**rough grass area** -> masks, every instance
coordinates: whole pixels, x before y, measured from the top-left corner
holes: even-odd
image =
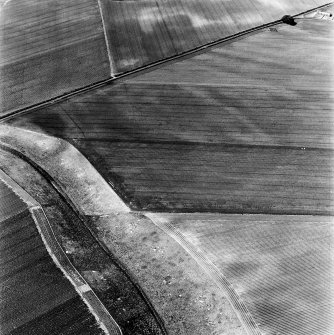
[[[37,191],[34,195],[37,201],[41,200],[45,212],[52,226],[57,237],[72,263],[92,288],[121,328],[124,334],[163,334],[153,315],[151,310],[136,288],[125,274],[116,264],[111,256],[103,250],[99,244],[94,240],[88,231],[80,220],[63,201],[50,185],[28,165],[20,160],[10,155],[6,154],[6,159],[1,167],[30,193],[33,190]],[[15,162],[15,170],[10,170],[10,166]]]
[[[332,311],[334,287],[331,279],[333,275],[334,265],[332,254],[334,220],[328,217],[302,216],[248,215],[181,214],[151,214],[152,219],[160,226],[166,227],[171,232],[183,237],[183,242],[197,250],[198,257],[206,257],[213,265],[212,273],[215,274],[216,268],[224,276],[247,307],[255,321],[264,335],[282,334],[291,335],[329,335],[333,333],[334,325],[332,318]]]
[[[116,264],[122,264],[133,281],[138,284],[162,319],[169,334],[209,334],[244,335],[244,330],[224,295],[202,271],[195,261],[173,240],[155,226],[152,222],[141,215],[124,213],[87,217],[87,223],[95,235],[106,247],[113,256],[101,249],[78,218],[63,202],[48,183],[21,161],[7,155],[6,160],[8,165],[2,167],[19,183],[31,193],[35,192],[36,199],[42,203],[47,216],[68,256],[84,278],[93,289],[125,334],[162,334],[161,328],[153,316],[152,311],[134,286]]]
[[[7,187],[0,180],[0,191],[1,205],[6,206],[9,211],[0,209],[0,226],[1,234],[0,238],[1,268],[0,278],[1,290],[0,313],[1,334],[5,335],[10,334],[85,334],[88,329],[90,334],[99,335],[104,334],[97,324],[95,319],[69,282],[53,262],[44,245],[31,215],[25,204]],[[7,170],[10,158],[0,152],[1,161],[0,167]]]

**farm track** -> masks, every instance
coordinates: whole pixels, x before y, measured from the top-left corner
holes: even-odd
[[[91,226],[91,221],[94,217],[85,216],[73,203],[58,183],[41,167],[25,155],[14,149],[1,144],[1,148],[7,153],[21,159],[38,173],[57,195],[54,199],[59,197],[57,205],[50,204],[46,210],[51,215],[64,211],[64,208],[59,206],[65,206],[67,212],[65,222],[57,222],[60,226],[55,228],[68,230],[65,236],[61,235],[60,239],[69,240],[75,245],[80,245],[77,256],[72,258],[73,266],[59,246],[59,235],[57,242],[51,239],[51,244],[59,259],[63,257],[61,265],[69,271],[69,276],[82,297],[88,304],[100,322],[104,329],[108,329],[110,335],[119,335],[123,334],[140,335],[143,331],[148,335],[166,334],[163,322],[145,292],[137,282],[135,277],[127,268],[105,245],[101,240],[97,238],[96,233]],[[90,277],[86,277],[84,273],[91,269],[99,269],[107,279],[109,285],[103,285],[103,289]],[[43,231],[47,236],[55,234],[50,225],[43,222]],[[44,321],[41,317],[30,324],[37,329],[43,326]],[[84,329],[80,328],[83,333],[94,334],[90,329],[87,324],[83,324]],[[41,213],[33,208],[35,217],[40,217]],[[71,327],[76,328],[77,326],[74,322]],[[62,328],[62,321],[58,325]],[[87,288],[87,283],[91,286]]]
[[[105,24],[105,28],[110,54],[112,55],[116,73],[122,73],[142,66],[186,51],[219,39],[230,36],[279,19],[285,14],[295,15],[303,11],[319,6],[324,6],[326,2],[319,0],[308,3],[309,8],[301,1],[297,1],[292,4],[282,0],[280,6],[275,6],[260,0],[240,0],[221,2],[209,0],[204,3],[199,0],[178,1],[174,0],[164,1],[118,2],[107,0],[100,0],[100,5]]]
[[[296,27],[277,26],[277,31],[263,30],[259,33],[181,61],[121,82],[92,91],[9,121],[13,125],[44,131],[72,142],[84,153],[122,197],[136,209],[154,209],[160,211],[169,211],[249,213],[304,214],[328,215],[333,213],[331,187],[332,180],[333,134],[331,127],[333,102],[332,89],[331,56],[333,49],[331,38],[332,21],[300,20]]]
[[[261,332],[249,311],[244,303],[240,298],[229,281],[226,278],[214,265],[203,252],[202,252],[186,239],[184,237],[182,233],[181,233],[170,224],[166,222],[160,222],[159,217],[154,214],[147,213],[147,216],[151,218],[154,223],[169,235],[175,239],[201,266],[205,271],[226,294],[230,302],[248,334],[253,335],[261,335]]]
[[[250,313],[261,334],[322,334],[327,335],[332,334],[333,326],[332,318],[333,294],[332,276],[334,263],[331,254],[333,219],[326,217],[302,216],[248,215],[177,214],[146,213],[153,221],[186,248],[213,279],[219,282],[231,298],[231,302],[246,320]],[[239,300],[246,310],[238,308]]]
[[[44,245],[26,204],[1,180],[0,187],[1,206],[0,210],[1,218],[1,236],[0,240],[1,256],[1,288],[0,321],[2,334],[98,334],[103,335],[102,331],[98,326],[94,318],[69,282],[58,269],[49,255]]]
[[[1,51],[4,64],[0,69],[1,75],[0,88],[2,92],[2,117],[11,116],[36,109],[77,94],[80,94],[113,82],[114,77],[110,78],[110,68],[119,79],[138,72],[193,53],[229,40],[239,38],[246,34],[280,23],[277,19],[283,14],[282,9],[277,11],[277,17],[273,18],[269,13],[276,13],[275,8],[257,7],[255,11],[254,4],[246,3],[236,10],[242,10],[251,18],[245,26],[237,27],[236,21],[230,18],[231,10],[224,8],[218,8],[215,1],[206,2],[205,6],[196,0],[191,4],[187,2],[181,3],[169,4],[170,8],[165,8],[164,18],[171,17],[172,33],[148,38],[150,45],[148,49],[140,43],[137,56],[145,58],[131,65],[125,55],[121,60],[117,54],[118,50],[125,50],[131,53],[131,48],[137,44],[138,40],[125,39],[134,26],[136,33],[151,27],[150,18],[139,27],[137,12],[126,8],[126,14],[131,13],[131,21],[127,22],[121,39],[114,49],[110,40],[108,44],[108,51],[105,41],[101,16],[98,4],[90,0],[76,4],[74,0],[70,3],[59,0],[48,7],[48,2],[36,9],[36,3],[22,1],[6,5],[4,11],[9,20],[3,22],[0,32],[4,37]],[[178,16],[172,6],[181,6],[185,15],[199,17],[204,14],[203,19],[211,33],[205,33],[203,38],[193,46],[183,45],[189,38],[189,32],[183,31],[185,23],[174,25],[174,15]],[[129,6],[153,5],[153,1],[144,3],[129,3],[115,2],[117,7],[113,14]],[[287,10],[298,12],[306,8],[300,2],[292,5],[283,4]],[[17,19],[26,24],[27,31],[25,35],[17,32]],[[171,39],[177,40],[181,33],[181,49],[177,50],[166,40]],[[225,22],[222,17],[232,26],[232,30],[227,29],[227,35],[221,33],[219,26]],[[324,1],[314,1],[314,6],[323,7],[327,6]],[[156,55],[156,51],[162,48],[168,49],[167,53]],[[117,71],[117,60],[125,66],[121,70]],[[159,44],[155,50],[151,47],[152,40]],[[223,12],[218,21],[212,17]],[[84,17],[91,24],[81,24]],[[11,49],[15,51],[14,57],[9,56]],[[202,28],[194,27],[196,35]],[[68,25],[68,29],[62,30],[62,24]],[[74,16],[69,14],[77,7]],[[143,36],[137,36],[139,40],[147,38]],[[112,29],[107,27],[107,36]],[[41,21],[46,28],[39,27]],[[144,51],[149,56],[141,56]],[[240,12],[237,16],[241,20]],[[47,67],[40,66],[47,63]]]
[[[289,216],[265,220],[259,215],[255,226],[251,227],[243,221],[236,227],[236,216],[230,219],[215,217],[212,230],[204,214],[188,225],[191,215],[177,227],[178,216],[167,215],[172,223],[162,223],[190,248],[197,242],[193,257],[215,272],[215,278],[228,291],[231,282],[234,289],[229,292],[251,332],[269,334],[330,334],[330,293],[324,282],[330,282],[328,254],[331,224],[330,219],[318,215],[333,215],[332,190],[332,137],[333,73],[329,70],[333,53],[330,22],[299,20],[295,28],[273,24],[267,25],[260,33],[206,52],[148,73],[132,69],[169,56],[168,52],[192,48],[202,41],[212,40],[218,31],[181,32],[182,19],[177,14],[186,4],[180,1],[165,15],[170,21],[159,27],[158,46],[153,52],[145,47],[145,39],[139,36],[134,42],[126,38],[142,29],[151,30],[148,22],[139,26],[137,12],[151,2],[140,4],[119,4],[117,15],[134,17],[134,21],[126,27],[117,43],[124,46],[122,54],[113,54],[120,72],[131,71],[115,80],[108,79],[92,85],[70,94],[14,113],[3,120],[17,126],[44,131],[71,141],[84,153],[122,197],[135,209],[155,211],[290,214],[308,214],[313,216],[294,217],[290,226]],[[173,45],[166,42],[170,36],[167,25],[177,27]],[[233,13],[230,20],[251,24],[249,18]],[[130,63],[137,54],[140,62]],[[203,12],[202,4],[195,9]],[[278,29],[266,30],[274,25]],[[116,85],[102,87],[111,82]]]

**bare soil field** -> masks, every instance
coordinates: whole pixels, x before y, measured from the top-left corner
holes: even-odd
[[[110,71],[101,18],[97,2],[92,0],[76,1],[59,0],[53,1],[19,0],[17,1],[6,1],[0,10],[0,115],[21,108],[43,101],[92,83],[109,77]]]
[[[94,318],[69,282],[54,264],[43,243],[32,218],[25,204],[0,180],[0,226],[1,230],[0,247],[0,260],[1,266],[0,281],[1,291],[0,314],[0,331],[2,335],[12,334],[104,334],[97,325]]]
[[[72,141],[89,159],[119,193],[133,208],[166,211],[204,211],[254,213],[329,214],[333,212],[331,188],[332,182],[332,131],[333,85],[332,64],[333,46],[331,42],[332,22],[307,20],[299,22],[297,26],[278,26],[275,32],[268,30],[138,76],[112,86],[97,90],[11,121],[14,125],[46,132]]]
[[[288,2],[284,1],[247,0],[227,1],[208,0],[204,1],[198,0],[138,1],[122,1],[102,0],[100,1],[109,47],[109,51],[114,61],[116,72],[121,73],[170,56],[181,53],[199,46],[272,21],[278,20],[285,14],[295,15],[299,13],[328,3],[322,0]]]
[[[239,297],[245,304],[263,334],[268,335],[278,334],[295,335],[329,335],[333,333],[334,325],[332,317],[334,289],[332,278],[334,267],[332,254],[333,250],[333,219],[328,217],[302,216],[234,215],[192,214],[149,214],[155,223],[178,237],[182,236],[184,245],[189,249],[195,250],[199,258],[203,257],[211,262],[211,274],[216,277],[216,268],[224,276]]]

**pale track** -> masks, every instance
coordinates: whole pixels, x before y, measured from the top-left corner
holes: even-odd
[[[24,108],[13,111],[5,115],[0,116],[0,123],[8,121],[18,116],[38,110],[52,105],[68,99],[74,96],[80,95],[90,91],[94,90],[121,80],[124,80],[132,76],[138,75],[175,61],[181,60],[204,52],[212,48],[217,47],[226,43],[230,43],[237,40],[257,33],[263,30],[283,23],[282,20],[277,20],[272,22],[249,29],[231,36],[220,39],[195,48],[178,55],[172,56],[167,58],[122,74],[94,83],[73,91]],[[293,16],[297,17],[326,7],[333,3],[327,3],[325,5],[311,9]]]

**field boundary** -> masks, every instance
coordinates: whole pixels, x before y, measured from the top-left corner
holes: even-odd
[[[255,34],[267,28],[283,24],[283,20],[279,19],[268,23],[245,30],[240,32],[194,48],[179,54],[171,56],[161,60],[152,63],[124,73],[116,74],[114,76],[104,80],[96,82],[86,86],[61,95],[27,107],[8,112],[7,114],[0,116],[0,123],[5,122],[17,116],[38,110],[57,103],[70,98],[74,96],[82,94],[92,90],[100,88],[113,83],[113,82],[133,76],[158,67],[170,62],[175,61],[201,53],[225,43],[230,43],[243,38],[249,35]],[[297,14],[292,16],[295,18],[299,18],[299,16],[321,9],[333,4],[333,2],[328,3]]]
[[[107,51],[109,62],[110,70],[110,74],[111,78],[115,78],[114,71],[115,73],[115,68],[113,60],[111,53],[111,50],[107,36],[105,21],[104,19],[103,12],[101,5],[101,0],[98,0],[98,5],[101,18],[102,22],[104,38],[105,40]]]
[[[55,235],[48,219],[41,205],[28,193],[23,189],[12,179],[4,172],[0,168],[0,178],[27,206],[29,211],[32,216],[45,247],[52,260],[70,282],[86,305],[91,313],[95,318],[100,328],[108,335],[122,335],[121,329],[102,303],[89,285],[76,269],[67,256],[57,239]]]
[[[136,280],[127,270],[126,266],[116,257],[114,255],[102,241],[97,237],[90,224],[90,219],[91,215],[87,214],[84,210],[75,204],[69,197],[61,185],[41,166],[34,160],[24,153],[23,153],[15,148],[0,141],[0,149],[10,153],[26,162],[34,169],[52,186],[55,191],[74,213],[78,218],[91,236],[98,245],[110,258],[114,264],[126,277],[139,295],[147,305],[154,318],[163,334],[168,335],[163,321],[144,291]],[[122,335],[122,331],[121,333],[108,333],[108,335]],[[95,293],[92,291],[88,291],[87,295],[90,294]],[[121,200],[124,205],[126,206],[124,202]],[[82,287],[85,291],[85,286]],[[110,313],[106,310],[108,314]],[[116,322],[114,323],[118,326]]]
[[[252,316],[247,307],[234,289],[232,285],[221,272],[205,255],[200,249],[191,244],[179,230],[166,220],[160,219],[158,213],[144,212],[145,216],[149,218],[153,223],[176,241],[185,251],[189,253],[192,257],[206,273],[216,284],[221,289],[222,289],[248,335],[263,335],[261,331]]]

